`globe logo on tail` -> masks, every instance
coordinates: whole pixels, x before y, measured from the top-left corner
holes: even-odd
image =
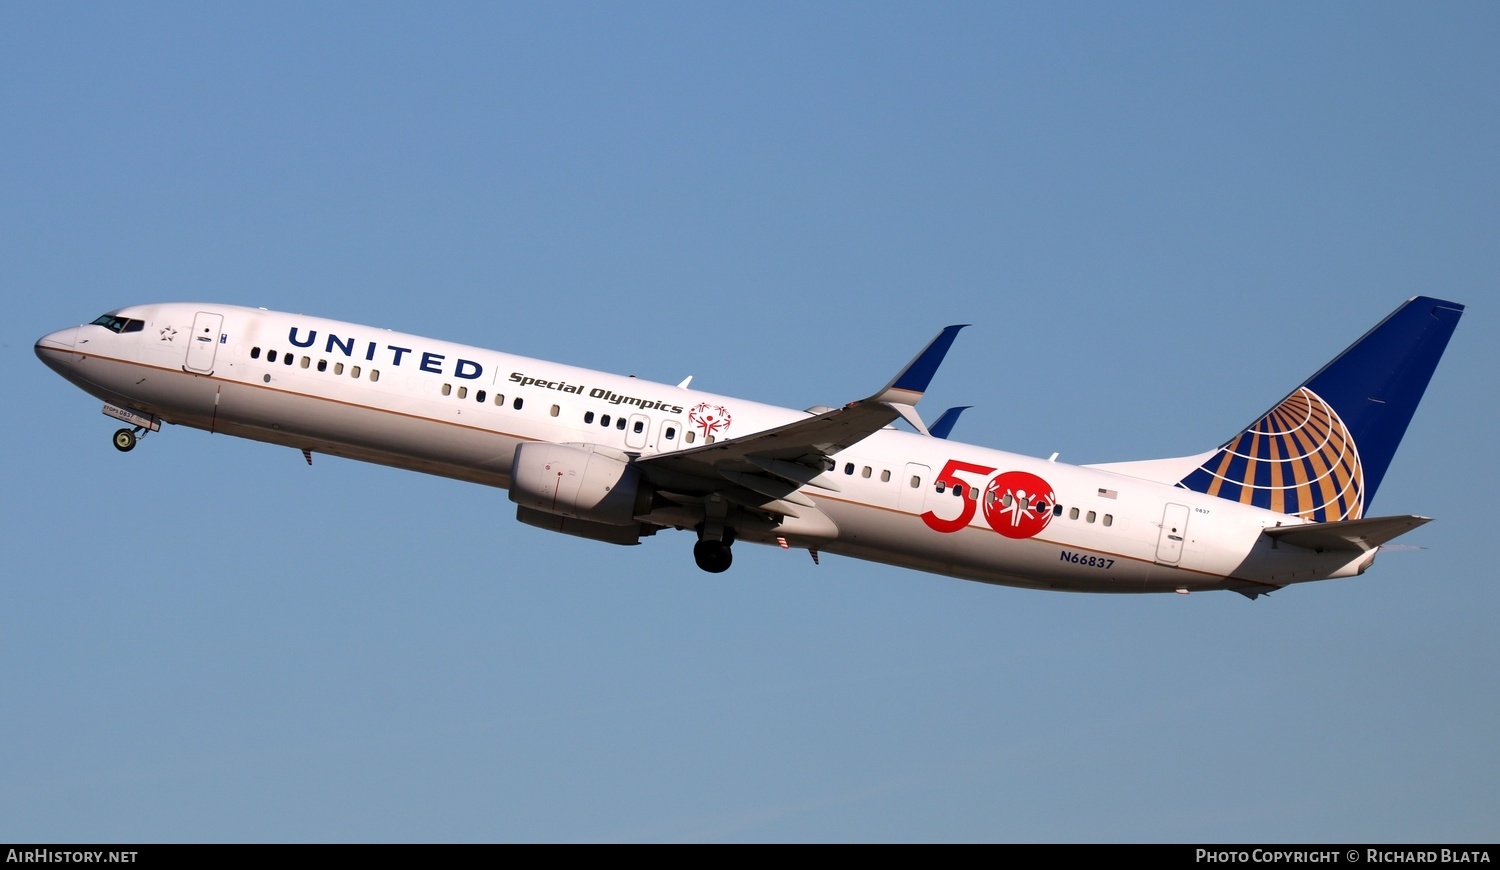
[[[1178,484],[1184,488],[1318,522],[1357,519],[1363,515],[1364,480],[1358,452],[1351,433],[1333,408],[1312,390],[1302,386],[1250,427],[1220,448],[1218,452]]]

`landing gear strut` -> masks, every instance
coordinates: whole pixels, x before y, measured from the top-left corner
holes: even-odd
[[[710,573],[721,573],[727,570],[732,562],[732,554],[729,542],[721,540],[701,540],[694,544],[693,555],[698,568]]]
[[[122,452],[128,452],[136,446],[138,440],[137,433],[140,429],[134,430],[127,428],[121,428],[114,433],[113,438],[113,443],[116,449]]]

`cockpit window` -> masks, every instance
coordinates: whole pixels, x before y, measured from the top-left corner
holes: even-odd
[[[139,320],[123,318],[110,314],[104,314],[97,318],[91,325],[100,325],[116,333],[124,333],[139,332],[143,330],[144,322]]]

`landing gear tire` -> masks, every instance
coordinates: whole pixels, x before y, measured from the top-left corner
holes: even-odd
[[[113,444],[115,448],[121,452],[129,452],[135,447],[138,439],[132,430],[123,428],[116,431],[113,436]]]
[[[711,573],[722,573],[730,567],[732,562],[732,553],[729,545],[722,541],[706,540],[699,540],[694,546],[693,554],[697,566],[704,571]]]

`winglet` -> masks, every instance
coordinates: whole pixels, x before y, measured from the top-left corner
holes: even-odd
[[[961,414],[973,406],[957,406],[945,410],[930,427],[930,433],[933,437],[947,439]]]
[[[871,398],[875,401],[903,405],[915,405],[927,388],[960,330],[969,324],[946,326],[881,392]]]

